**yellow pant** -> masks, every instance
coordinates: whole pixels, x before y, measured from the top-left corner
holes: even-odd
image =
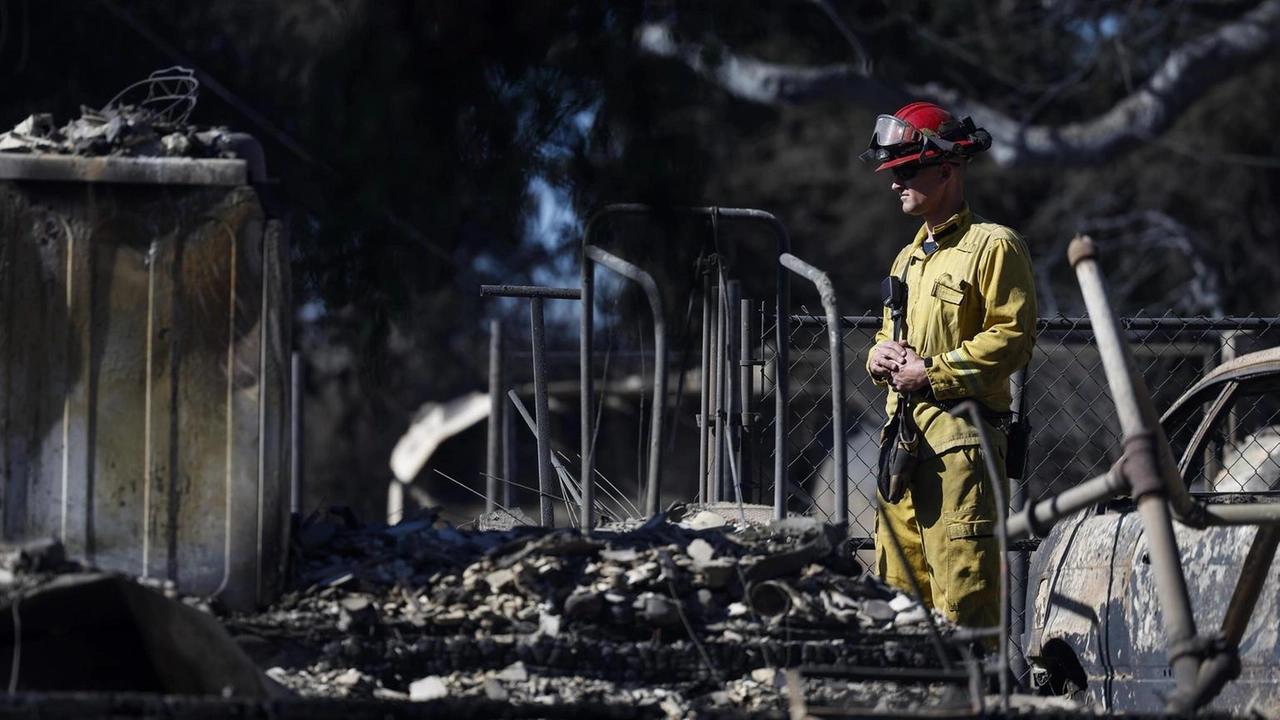
[[[966,445],[920,461],[902,500],[897,505],[880,501],[876,532],[876,560],[879,575],[890,585],[911,593],[910,575],[915,576],[927,606],[939,609],[952,621],[975,628],[998,625],[1000,559],[995,535],[996,505],[980,448]],[[993,438],[1006,501],[1008,497],[1008,480],[1002,476],[1007,443],[997,432]],[[890,526],[896,533],[907,561],[904,567],[887,532]]]

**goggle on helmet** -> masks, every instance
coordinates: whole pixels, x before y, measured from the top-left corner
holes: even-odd
[[[992,137],[986,130],[977,128],[969,116],[957,121],[948,111],[930,103],[912,103],[892,115],[879,115],[867,150],[859,156],[863,162],[880,162],[877,172],[908,163],[935,164],[957,157],[967,158],[989,149]]]

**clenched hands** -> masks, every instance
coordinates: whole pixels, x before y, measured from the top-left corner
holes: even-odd
[[[928,386],[929,382],[926,369],[922,359],[912,346],[903,341],[885,341],[873,348],[869,367],[872,375],[888,382],[893,389],[899,392],[912,392]]]

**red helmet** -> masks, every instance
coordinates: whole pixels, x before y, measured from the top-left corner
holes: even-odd
[[[902,108],[893,115],[879,115],[868,149],[859,157],[865,162],[876,161],[880,163],[877,172],[901,165],[916,162],[927,164],[941,163],[958,156],[966,158],[990,148],[991,137],[985,130],[977,128],[968,116],[959,121],[950,113],[935,104],[924,102],[914,102]]]

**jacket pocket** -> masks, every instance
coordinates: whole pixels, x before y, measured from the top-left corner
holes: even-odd
[[[955,278],[949,273],[943,273],[934,280],[929,292],[931,299],[928,307],[926,338],[929,342],[928,347],[941,351],[953,349],[964,339],[962,323],[963,314],[966,310],[965,297],[969,284],[963,280]]]
[[[962,280],[958,281],[953,280],[949,275],[945,275],[934,282],[931,295],[944,303],[954,306],[959,306],[963,304],[966,289],[968,284]]]

